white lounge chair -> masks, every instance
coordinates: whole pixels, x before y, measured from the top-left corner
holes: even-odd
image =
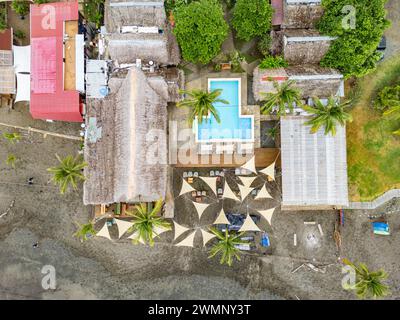
[[[211,144],[200,144],[199,147],[199,154],[211,154],[213,149],[213,145]]]
[[[253,153],[254,148],[254,144],[252,143],[238,143],[237,146],[237,153],[240,154],[248,154]]]

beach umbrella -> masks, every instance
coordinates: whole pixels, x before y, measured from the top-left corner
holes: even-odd
[[[239,201],[238,197],[235,195],[225,180],[224,189],[224,191],[222,197],[224,198],[228,198]]]
[[[118,227],[118,232],[119,236],[117,237],[121,238],[121,237],[133,224],[134,223],[118,219],[115,219],[116,223]]]
[[[259,171],[260,172],[270,177],[274,180],[275,180],[275,162],[272,163],[272,164],[265,168]]]
[[[252,231],[261,231],[258,227],[254,222],[250,215],[247,215],[247,216],[243,224],[239,230],[239,232]]]
[[[257,174],[256,168],[255,165],[255,156],[252,157],[252,158],[243,165],[240,167],[246,169]]]
[[[218,216],[214,222],[213,224],[215,225],[216,224],[230,224],[230,223],[226,216],[224,211],[223,210],[222,208]]]
[[[102,228],[96,235],[97,236],[104,237],[110,240],[111,240],[111,237],[108,229],[107,222],[106,222]]]
[[[210,204],[206,204],[195,202],[193,202],[194,207],[195,207],[199,217],[200,220],[201,218],[201,217],[203,213],[207,208]]]
[[[176,246],[182,246],[193,247],[194,245],[194,241],[195,233],[197,232],[193,232],[183,240],[175,245]]]
[[[255,200],[262,198],[273,198],[270,194],[266,188],[266,187],[265,183],[255,198]]]
[[[214,194],[218,194],[217,193],[216,187],[217,177],[200,177],[211,189],[214,193]]]
[[[270,208],[272,209],[264,210],[258,210],[259,213],[267,220],[270,225],[272,225],[272,216],[274,212],[275,208]]]
[[[182,234],[186,231],[190,229],[189,228],[179,225],[177,222],[173,221],[174,225],[175,234],[174,236],[174,240],[175,240]]]
[[[182,181],[182,187],[180,192],[178,196],[179,196],[186,193],[193,191],[197,191],[184,179],[182,179],[183,183]]]
[[[209,241],[215,237],[216,237],[216,235],[212,233],[206,231],[202,229],[200,229],[202,236],[203,242],[203,246],[205,246]]]

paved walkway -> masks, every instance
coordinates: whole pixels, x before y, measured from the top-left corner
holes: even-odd
[[[375,209],[396,197],[400,197],[400,189],[393,189],[388,191],[381,196],[370,202],[351,202],[349,206],[350,209]]]

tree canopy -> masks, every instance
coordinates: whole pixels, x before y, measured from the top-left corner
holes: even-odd
[[[237,0],[234,8],[232,21],[232,25],[235,29],[237,33],[237,38],[248,41],[257,36],[261,36],[268,32],[271,28],[272,14],[273,11],[271,6],[267,0]]]
[[[228,31],[228,25],[224,19],[222,7],[216,0],[201,0],[197,2],[193,2],[188,5],[180,6],[175,9],[175,24],[174,33],[181,48],[183,59],[189,62],[207,64],[221,51],[221,46],[227,35]]]
[[[355,76],[359,77],[364,75],[375,69],[376,63],[380,58],[380,54],[376,49],[386,28],[391,24],[386,18],[386,12],[384,6],[387,0],[322,0],[322,5],[324,9],[324,14],[318,24],[319,31],[324,34],[338,38],[332,42],[331,46],[328,52],[321,62],[322,66],[335,68],[341,71],[346,77]]]

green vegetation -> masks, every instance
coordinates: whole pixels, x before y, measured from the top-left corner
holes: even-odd
[[[103,19],[104,4],[105,0],[85,0],[83,6],[84,16],[87,20],[88,21],[94,23],[98,29],[101,26]]]
[[[86,224],[84,224],[82,225],[76,222],[78,229],[74,234],[75,237],[79,238],[82,242],[88,240],[88,236],[91,235],[95,235],[96,233],[95,229],[94,228],[94,222],[92,221],[90,221]]]
[[[376,49],[386,28],[390,25],[389,21],[385,18],[386,14],[384,6],[387,0],[323,0],[324,14],[318,25],[320,32],[327,35],[338,37],[332,44],[327,54],[321,62],[322,66],[335,68],[341,71],[346,77],[355,76],[359,77],[367,74],[375,69],[377,60],[378,62],[380,55]],[[350,8],[349,6],[355,7],[355,15],[350,11],[346,11],[342,8]]]
[[[15,144],[13,143],[20,141],[21,137],[21,134],[17,132],[10,133],[6,132],[4,134],[3,132],[3,137],[8,140],[11,144]]]
[[[355,290],[357,296],[361,299],[363,299],[371,297],[375,299],[387,296],[389,293],[389,287],[382,282],[388,277],[386,273],[383,269],[373,272],[369,271],[366,265],[361,262],[358,267],[347,259],[343,258],[343,263],[353,268],[356,274],[356,282],[354,286],[350,286],[346,289],[351,290]]]
[[[270,51],[272,42],[272,40],[271,36],[267,33],[262,36],[261,37],[258,42],[257,47],[261,54],[266,57],[270,55]]]
[[[288,108],[292,114],[295,105],[302,105],[301,98],[301,94],[300,90],[294,87],[294,81],[289,81],[284,82],[280,84],[278,82],[274,81],[275,92],[262,93],[265,97],[264,103],[261,107],[261,112],[264,114],[268,114],[275,113],[279,116],[285,116],[287,112],[286,109]]]
[[[313,115],[312,119],[304,123],[311,126],[311,133],[316,133],[323,125],[325,129],[325,135],[328,135],[330,133],[334,136],[336,133],[336,129],[337,125],[344,126],[347,121],[352,121],[352,115],[344,110],[349,107],[350,101],[341,102],[337,101],[333,96],[328,99],[328,103],[325,107],[319,98],[313,98],[314,105],[313,107],[309,106],[303,106],[304,110]]]
[[[388,116],[382,116],[382,111],[375,109],[374,104],[379,94],[385,87],[394,86],[400,82],[400,57],[397,56],[389,60],[382,62],[376,71],[359,80],[349,96],[353,97],[353,108],[351,112],[354,122],[347,124],[347,149],[348,163],[349,193],[351,201],[371,201],[385,192],[394,188],[400,188],[400,168],[399,164],[400,150],[400,140],[398,136],[391,134],[400,127],[400,121]]]
[[[5,3],[0,3],[0,32],[5,31],[3,30],[7,29],[7,7]]]
[[[261,36],[268,32],[271,28],[272,14],[272,8],[268,0],[237,0],[233,10],[232,27],[236,30],[238,38],[243,40],[248,41],[257,36]]]
[[[239,73],[243,72],[241,65],[242,62],[246,62],[244,55],[242,55],[239,51],[235,50],[229,56],[230,61],[232,66],[232,72]]]
[[[6,161],[6,163],[9,167],[10,166],[15,169],[15,164],[17,160],[17,157],[13,154],[8,154]]]
[[[189,96],[189,98],[185,99],[177,104],[178,107],[189,107],[191,110],[189,117],[190,125],[197,118],[199,124],[201,124],[204,119],[208,119],[209,115],[212,114],[215,118],[218,123],[220,123],[220,118],[218,112],[215,108],[213,104],[218,102],[221,103],[228,104],[229,102],[225,100],[218,98],[223,90],[217,89],[210,92],[200,90],[184,91],[180,92]]]
[[[48,3],[51,1],[49,0],[33,0],[34,3],[40,5],[41,4]]]
[[[13,0],[11,4],[11,8],[20,16],[22,20],[28,12],[29,14],[29,6],[30,2],[28,1],[17,0]]]
[[[135,212],[127,213],[134,217],[133,224],[131,228],[129,228],[128,232],[133,232],[137,236],[131,241],[135,244],[137,244],[141,241],[152,246],[154,245],[154,238],[158,236],[156,229],[160,228],[163,229],[170,230],[171,228],[170,223],[168,222],[162,217],[159,214],[163,204],[163,202],[160,198],[155,204],[154,208],[149,207],[147,203],[142,203],[136,206]]]
[[[228,26],[224,18],[221,5],[215,0],[200,0],[185,6],[179,6],[175,11],[175,27],[173,31],[181,48],[183,59],[190,62],[205,64],[209,63],[221,50],[221,46],[227,35],[228,31]]]
[[[19,39],[22,40],[26,38],[26,37],[25,33],[21,30],[17,30],[14,32],[14,36]]]
[[[59,165],[51,168],[47,169],[47,171],[53,174],[53,182],[60,187],[60,193],[64,194],[70,185],[75,191],[77,188],[77,181],[84,181],[85,179],[84,174],[83,176],[82,171],[87,165],[87,163],[82,161],[81,156],[74,158],[70,155],[61,160],[57,154],[56,156],[59,162]]]
[[[283,68],[288,67],[288,63],[284,59],[282,56],[266,56],[261,62],[259,66],[260,69],[270,69]]]
[[[229,233],[227,228],[224,233],[214,228],[209,229],[217,238],[218,242],[211,248],[209,258],[212,258],[217,255],[221,255],[220,264],[226,264],[231,267],[235,257],[240,262],[240,250],[234,246],[247,243],[239,238],[243,236],[243,233]]]
[[[375,102],[375,106],[378,110],[383,111],[383,116],[387,117],[394,120],[400,120],[400,85],[393,86],[388,86],[383,89],[379,93],[377,98]],[[400,135],[400,128],[392,132],[396,135]]]
[[[178,8],[182,6],[185,6],[194,1],[190,0],[166,0],[164,4],[167,15],[169,15],[171,11],[172,12],[173,12]]]

